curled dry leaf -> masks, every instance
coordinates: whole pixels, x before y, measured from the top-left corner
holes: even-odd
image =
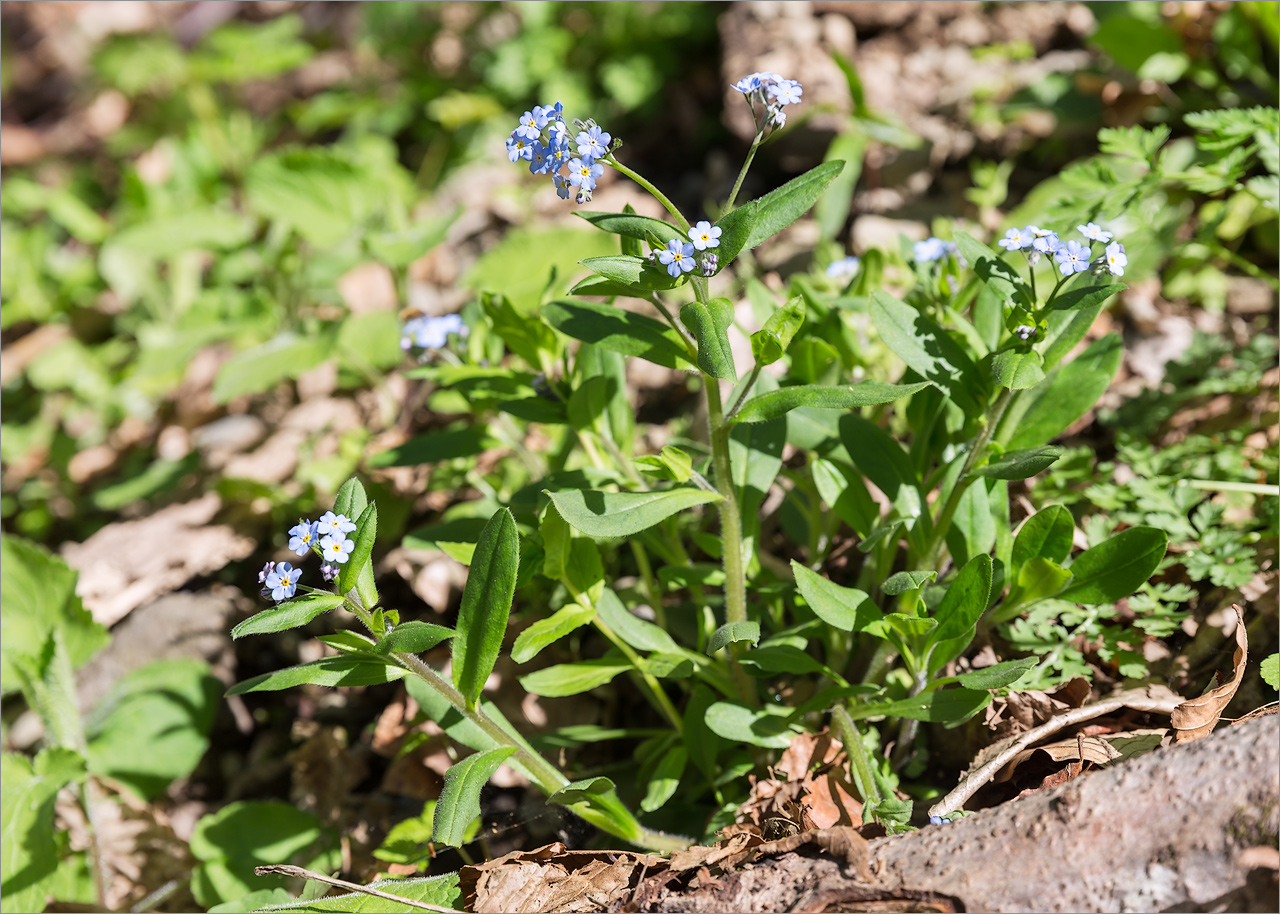
[[[459,871],[460,887],[469,911],[531,912],[548,911],[572,912],[618,909],[633,893],[632,883],[642,872],[667,863],[659,856],[618,851],[568,851],[563,843],[556,842],[531,851],[516,851],[482,864],[464,867]]]
[[[1176,734],[1176,743],[1190,742],[1208,736],[1213,730],[1221,716],[1223,710],[1234,696],[1243,679],[1247,657],[1247,635],[1241,610],[1238,605],[1232,605],[1237,619],[1235,631],[1236,647],[1233,657],[1233,675],[1229,681],[1208,690],[1197,698],[1186,700],[1172,711],[1170,719]]]

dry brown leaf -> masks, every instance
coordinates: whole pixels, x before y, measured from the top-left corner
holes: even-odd
[[[1066,738],[1045,745],[1026,749],[1019,753],[992,779],[995,784],[1010,781],[1018,766],[1029,759],[1037,753],[1045,753],[1053,762],[1074,761],[1087,761],[1100,766],[1120,757],[1120,753],[1106,741],[1098,737],[1078,735]]]
[[[1178,744],[1193,741],[1210,735],[1220,718],[1223,710],[1234,696],[1243,679],[1247,657],[1247,636],[1242,613],[1238,605],[1232,605],[1237,619],[1235,632],[1236,648],[1233,657],[1233,674],[1231,680],[1207,691],[1197,698],[1187,700],[1173,710],[1170,719]]]
[[[633,892],[632,882],[641,872],[665,865],[663,858],[652,855],[615,851],[567,851],[564,844],[557,842],[531,851],[517,851],[479,865],[463,867],[459,874],[460,886],[468,910],[476,912],[512,912],[516,914],[553,910],[563,912],[594,911],[619,907]]]
[[[1063,711],[1082,706],[1089,699],[1090,687],[1088,680],[1077,676],[1049,691],[1029,690],[995,698],[986,710],[985,723],[1000,738],[1015,735],[1040,725]]]

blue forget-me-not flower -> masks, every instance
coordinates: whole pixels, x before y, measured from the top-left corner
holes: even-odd
[[[1060,246],[1054,255],[1059,265],[1059,270],[1065,277],[1088,270],[1090,263],[1089,250],[1078,242],[1071,240]]]
[[[1123,276],[1125,268],[1128,262],[1124,247],[1119,241],[1107,245],[1105,252],[1106,266],[1111,274],[1117,276]]]
[[[1006,237],[998,242],[998,245],[1008,250],[1020,250],[1031,246],[1034,241],[1029,229],[1010,228],[1006,233]]]
[[[299,556],[305,556],[318,541],[318,523],[304,520],[289,530],[290,539],[287,547]]]
[[[593,126],[589,130],[578,133],[576,139],[578,153],[584,157],[589,156],[594,160],[601,158],[607,154],[609,144],[612,138],[610,134],[604,131],[598,126]]]
[[[914,242],[913,247],[913,257],[919,263],[931,262],[942,259],[950,249],[948,243],[938,237],[931,237],[922,241]]]
[[[269,592],[270,596],[278,602],[291,598],[296,591],[301,569],[295,569],[289,562],[281,562],[265,576],[265,591]]]
[[[422,316],[415,317],[406,322],[402,329],[401,348],[407,350],[415,346],[425,350],[441,349],[445,346],[449,335],[467,336],[468,330],[458,313],[436,317]]]
[[[357,525],[344,515],[329,511],[322,515],[317,524],[317,532],[321,537],[339,533],[346,533],[353,532],[357,529]]]
[[[508,157],[513,163],[522,159],[530,162],[530,173],[550,176],[557,194],[562,200],[573,196],[579,204],[590,201],[598,178],[604,173],[599,161],[609,155],[613,137],[592,121],[574,121],[580,131],[576,134],[576,148],[578,155],[574,156],[575,143],[571,143],[569,129],[563,118],[563,104],[558,101],[551,105],[536,106],[522,116],[519,124],[507,141]]]
[[[336,562],[342,564],[347,562],[354,547],[354,541],[346,537],[341,533],[335,533],[325,537],[321,541],[322,554],[329,564]]]
[[[860,259],[855,256],[848,256],[837,260],[828,265],[825,271],[826,276],[833,279],[846,279],[853,276],[857,271],[860,265]]]
[[[766,71],[753,73],[739,80],[731,88],[743,94],[748,103],[754,107],[757,102],[766,106],[764,119],[759,129],[767,125],[778,129],[785,124],[786,116],[784,109],[787,105],[800,103],[803,89],[798,81],[787,79],[776,73]]]
[[[1092,241],[1096,241],[1104,243],[1110,242],[1114,236],[1113,233],[1104,230],[1094,222],[1089,223],[1076,226],[1078,231],[1088,239]]]
[[[722,233],[722,229],[711,225],[707,220],[697,222],[691,231],[692,243],[696,250],[702,251],[719,246],[719,239]]]
[[[694,245],[689,242],[683,242],[679,239],[673,239],[668,242],[667,248],[659,252],[658,258],[661,263],[666,265],[668,273],[673,277],[678,278],[684,273],[690,272],[695,268]]]

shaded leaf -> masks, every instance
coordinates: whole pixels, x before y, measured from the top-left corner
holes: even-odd
[[[795,296],[773,312],[766,320],[762,328],[751,335],[752,352],[757,364],[765,367],[781,358],[805,320],[805,304],[803,296]]]
[[[570,603],[562,607],[549,617],[537,621],[520,633],[513,646],[511,656],[516,663],[524,663],[536,656],[543,648],[591,621],[595,615],[595,610],[575,603]]]
[[[1042,356],[1035,350],[1022,351],[1015,349],[1006,349],[994,353],[991,358],[992,377],[996,384],[1014,390],[1030,389],[1045,379]]]
[[[609,493],[592,490],[566,490],[546,493],[563,518],[576,529],[590,536],[610,538],[624,537],[638,533],[687,508],[720,500],[718,494],[694,488],[677,488],[662,491]]]
[[[707,646],[707,654],[713,655],[723,648],[730,644],[740,642],[747,642],[753,645],[758,643],[761,635],[759,623],[755,621],[742,621],[722,625],[715,631]]]
[[[254,692],[282,690],[305,684],[329,686],[360,686],[380,684],[395,681],[407,675],[407,671],[390,660],[368,655],[349,654],[344,656],[328,657],[309,663],[261,675],[236,684],[225,692],[227,696]]]
[[[1046,469],[1059,459],[1063,453],[1063,448],[1051,444],[1038,447],[1008,452],[1001,456],[972,471],[975,476],[1007,480],[1018,480],[1032,477]]]
[[[937,578],[937,573],[933,571],[902,571],[894,574],[887,578],[881,586],[881,590],[887,595],[896,596],[914,590],[918,590],[928,583]]]
[[[898,385],[872,381],[845,386],[806,385],[787,387],[764,393],[748,401],[735,417],[738,422],[760,422],[775,418],[799,407],[810,407],[826,409],[849,409],[890,402],[913,394],[932,384],[928,381],[912,384]]]
[[[457,635],[453,641],[453,681],[470,707],[474,707],[497,660],[511,609],[519,563],[519,545],[515,522],[509,510],[503,507],[494,514],[484,528],[476,545],[462,597],[457,624]]]
[[[999,663],[991,666],[961,674],[955,678],[963,688],[978,690],[993,690],[1015,683],[1040,662],[1037,656]]]
[[[618,675],[632,668],[630,663],[618,654],[614,653],[597,659],[551,666],[519,678],[521,685],[527,692],[544,697],[562,697],[578,694],[608,683]]]
[[[397,625],[390,634],[378,641],[374,649],[376,653],[385,654],[394,652],[411,653],[421,653],[456,635],[454,630],[438,625],[414,620]]]
[[[514,747],[502,747],[473,754],[451,766],[445,775],[444,784],[434,815],[432,836],[433,840],[447,846],[461,846],[472,822],[480,816],[480,792],[501,764],[517,751]]]
[[[981,392],[974,364],[959,344],[937,325],[908,304],[877,290],[873,293],[870,311],[875,327],[888,347],[919,375],[933,382],[967,413],[974,414],[983,406],[977,394]]]
[[[606,305],[582,301],[558,300],[549,303],[542,308],[543,318],[559,331],[573,338],[594,344],[608,350],[642,358],[668,368],[689,369],[694,367],[680,337],[674,330],[651,318]]]
[[[796,731],[790,722],[791,712],[789,708],[767,705],[759,709],[752,709],[735,702],[721,701],[713,704],[707,709],[705,720],[707,727],[718,736],[731,741],[768,748],[782,749],[787,747]]]
[[[898,717],[940,723],[959,723],[991,703],[990,691],[959,688],[924,693],[911,698],[890,702],[853,703],[848,709],[851,718],[857,720],[872,717]]]

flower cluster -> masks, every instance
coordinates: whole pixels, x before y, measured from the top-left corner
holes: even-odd
[[[289,548],[302,558],[309,552],[316,552],[325,559],[320,571],[326,583],[337,577],[338,566],[348,561],[355,544],[347,535],[357,530],[357,525],[345,516],[328,511],[318,521],[302,520],[289,530]],[[268,561],[258,575],[259,583],[263,584],[262,594],[279,602],[294,597],[302,571],[288,562],[277,563]]]
[[[757,103],[765,105],[765,119],[762,125],[770,125],[776,129],[784,126],[786,121],[785,107],[800,102],[803,91],[801,84],[797,81],[784,78],[776,73],[768,72],[756,72],[739,80],[732,88],[741,93],[753,107]]]
[[[527,161],[531,174],[550,175],[558,195],[564,200],[572,196],[581,205],[590,201],[598,179],[603,173],[603,166],[599,162],[611,152],[612,136],[590,120],[574,122],[579,131],[571,141],[568,127],[563,119],[563,105],[559,100],[552,105],[535,106],[521,116],[520,122],[505,144],[510,162]]]
[[[855,256],[847,256],[832,262],[826,268],[825,273],[828,278],[839,280],[846,280],[855,275],[860,265],[860,259]]]
[[[1119,241],[1113,241],[1113,233],[1105,230],[1095,223],[1077,225],[1077,230],[1089,242],[1087,246],[1075,240],[1062,241],[1056,232],[1033,225],[1022,228],[1009,229],[998,244],[1007,250],[1023,250],[1033,267],[1043,255],[1052,255],[1062,276],[1067,277],[1092,269],[1122,277],[1128,262],[1124,247]],[[1094,242],[1104,245],[1103,254],[1094,259],[1092,249]]]
[[[402,326],[401,348],[406,351],[416,346],[424,350],[434,350],[443,348],[446,344],[448,336],[453,335],[465,338],[469,330],[458,313],[435,317],[421,315],[411,318]]]
[[[665,248],[650,253],[650,258],[665,266],[670,276],[676,279],[698,268],[703,276],[714,275],[718,266],[718,256],[710,250],[719,246],[722,229],[704,220],[696,223],[690,230],[691,241],[684,241],[680,239],[671,239]]]
[[[931,237],[922,241],[914,242],[913,247],[913,257],[917,263],[926,263],[941,260],[948,254],[957,251],[956,243],[935,237]]]

